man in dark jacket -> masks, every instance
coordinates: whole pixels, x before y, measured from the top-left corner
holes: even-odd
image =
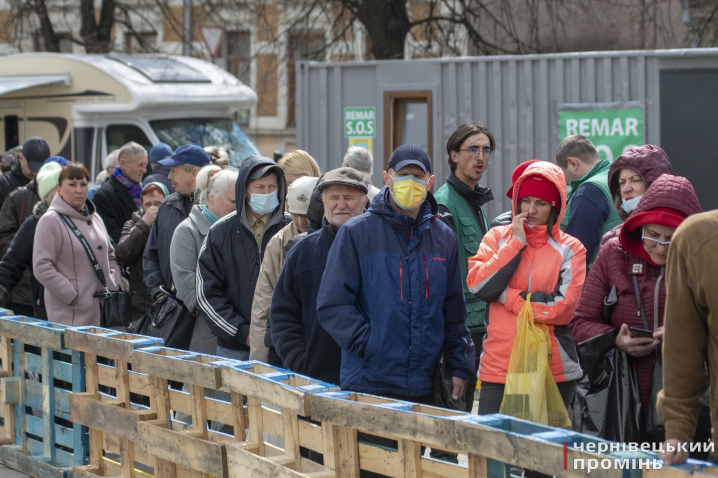
[[[254,292],[265,248],[271,237],[291,221],[290,217],[284,213],[286,186],[283,170],[271,159],[259,156],[250,156],[241,165],[236,186],[236,211],[217,221],[209,231],[199,255],[197,271],[197,297],[199,306],[205,314],[209,327],[218,338],[217,355],[238,360],[247,360],[249,356],[249,335]]]
[[[344,389],[375,394],[433,405],[435,367],[443,347],[450,370],[453,401],[463,396],[466,382],[474,373],[475,351],[466,323],[466,311],[456,235],[437,216],[438,206],[430,192],[434,179],[428,154],[418,145],[403,145],[393,152],[383,175],[386,186],[373,200],[367,213],[348,221],[339,231],[329,253],[317,300],[317,318],[342,349],[340,386]]]
[[[340,227],[350,219],[363,214],[368,198],[369,184],[361,173],[353,168],[343,167],[326,173],[318,183],[316,188],[322,195],[325,213],[322,229],[310,234],[296,245],[286,259],[274,289],[270,311],[272,341],[285,366],[295,372],[329,383],[338,384],[340,377],[341,349],[316,319],[316,301],[330,248]]]
[[[170,167],[159,163],[159,161],[169,158],[172,154],[172,150],[170,146],[165,143],[160,142],[151,148],[148,157],[152,173],[146,177],[143,183],[148,184],[152,182],[158,182],[165,185],[171,194],[175,192],[169,179]]]
[[[108,234],[115,244],[119,243],[122,228],[126,221],[130,220],[134,212],[138,210],[141,205],[142,179],[147,167],[147,154],[145,149],[140,145],[134,142],[129,142],[121,148],[118,156],[119,164],[109,176],[109,180],[102,185],[96,193],[93,201],[98,212],[104,221]]]
[[[22,151],[18,157],[18,162],[14,165],[10,171],[0,175],[0,207],[11,192],[19,187],[24,186],[33,179],[46,160],[50,157],[50,149],[48,143],[43,139],[39,137],[31,137],[23,143]]]
[[[148,289],[150,297],[154,300],[159,299],[161,292],[159,287],[164,287],[169,290],[173,283],[170,262],[170,245],[176,227],[190,214],[194,201],[194,192],[196,188],[196,177],[201,167],[206,166],[210,161],[206,152],[199,146],[191,144],[179,147],[170,158],[160,161],[163,165],[171,167],[170,176],[175,192],[163,200],[152,226],[143,256],[144,282]]]

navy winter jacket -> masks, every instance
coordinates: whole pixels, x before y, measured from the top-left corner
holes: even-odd
[[[326,223],[320,230],[312,233],[295,245],[286,258],[273,292],[270,314],[272,341],[277,353],[286,367],[293,371],[328,383],[339,384],[341,356],[341,349],[316,319],[316,302],[329,251],[336,236],[332,225]]]
[[[411,398],[434,394],[433,380],[436,363],[443,346],[453,376],[466,380],[474,373],[475,349],[466,324],[466,314],[456,234],[437,217],[438,205],[430,193],[422,205],[419,218],[415,220],[394,210],[388,199],[389,191],[385,186],[372,202],[367,212],[350,220],[340,228],[329,254],[317,301],[317,314],[320,323],[342,348],[341,388],[360,392],[400,394]]]
[[[235,350],[249,350],[246,341],[250,329],[251,313],[256,283],[266,245],[275,234],[291,221],[289,215],[284,213],[286,192],[286,186],[283,170],[268,158],[257,156],[250,156],[241,165],[235,188],[237,211],[230,214],[217,221],[209,230],[199,254],[197,273],[197,301],[211,330],[218,338],[218,346]],[[245,189],[252,170],[266,164],[272,164],[279,181],[278,197],[279,203],[266,227],[260,249],[247,221],[246,210]]]
[[[154,222],[152,226],[142,259],[142,263],[144,271],[144,282],[149,291],[149,295],[153,300],[160,291],[159,287],[163,286],[168,290],[173,283],[170,262],[170,248],[173,235],[176,228],[189,214],[192,208],[194,200],[193,196],[181,195],[175,192],[164,199],[159,208]]]

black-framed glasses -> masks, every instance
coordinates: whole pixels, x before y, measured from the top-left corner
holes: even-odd
[[[481,153],[483,153],[483,157],[487,158],[491,158],[495,151],[487,147],[483,149],[475,148],[463,149],[459,149],[459,151],[464,151],[469,153],[470,155],[478,157]]]
[[[666,250],[667,251],[671,245],[671,241],[664,242],[653,239],[648,237],[647,238],[643,232],[642,235],[642,240],[643,244],[647,247],[653,247],[658,248],[662,245]]]

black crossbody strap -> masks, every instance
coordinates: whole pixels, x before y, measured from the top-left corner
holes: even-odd
[[[633,280],[634,288],[638,306],[641,318],[643,323],[644,329],[651,330],[648,325],[647,319],[645,313],[640,295],[640,291],[636,274],[632,276]]]
[[[65,223],[72,231],[73,233],[78,239],[82,245],[91,263],[97,277],[105,292],[109,293],[109,291],[104,274],[89,244],[81,232],[74,223],[67,215],[59,214],[62,219]]]

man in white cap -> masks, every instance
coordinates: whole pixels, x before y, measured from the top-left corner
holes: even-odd
[[[322,228],[303,239],[288,253],[286,262],[279,275],[272,301],[270,315],[272,340],[278,354],[288,369],[328,383],[338,384],[341,360],[341,350],[333,338],[326,332],[317,319],[316,301],[330,249],[338,231],[347,221],[362,214],[367,204],[369,184],[361,173],[353,168],[343,167],[328,172],[318,181],[317,188],[322,195],[324,215]]]
[[[311,195],[318,179],[314,177],[300,177],[288,186],[287,200],[288,208],[292,221],[280,231],[268,242],[257,281],[252,307],[250,331],[250,359],[269,363],[275,365],[282,366],[282,362],[276,353],[271,341],[270,325],[268,319],[273,292],[285,258],[287,244],[290,239],[301,233],[307,232],[308,223],[307,212]]]

